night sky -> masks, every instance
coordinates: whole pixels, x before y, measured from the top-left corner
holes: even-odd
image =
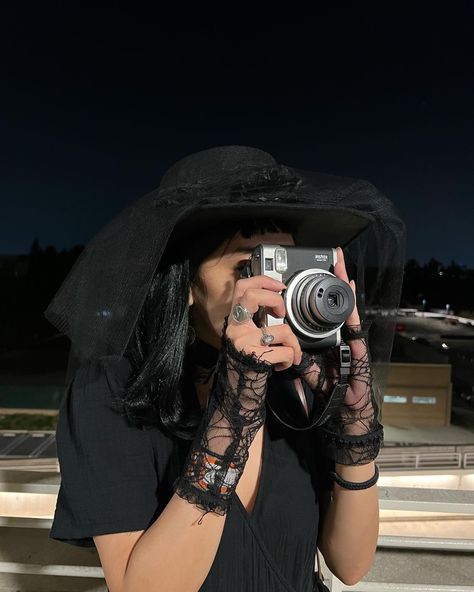
[[[142,9],[89,9],[78,3],[22,3],[1,15],[0,33],[2,86],[0,96],[1,176],[0,253],[27,253],[35,236],[43,247],[67,248],[87,242],[106,222],[128,204],[158,186],[162,173],[176,160],[194,151],[228,143],[255,146],[271,152],[279,162],[301,168],[368,179],[395,202],[408,227],[408,255],[423,263],[434,257],[447,265],[452,261],[474,267],[473,231],[474,145],[474,2],[411,2],[391,8],[377,3],[378,11],[360,12],[361,3],[340,3],[309,13],[269,4],[266,10],[228,4],[229,13],[190,12],[181,4],[177,13],[153,14]]]

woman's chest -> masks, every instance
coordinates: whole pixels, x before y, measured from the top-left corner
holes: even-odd
[[[311,580],[314,569],[319,517],[319,509],[310,472],[295,450],[283,439],[272,440],[268,432],[263,432],[262,462],[257,490],[251,511],[244,503],[252,497],[252,486],[237,488],[235,498],[227,518],[223,534],[212,572],[213,578],[228,572],[229,564],[252,573],[251,581],[258,581],[262,573],[276,577],[279,582],[285,581],[293,584],[283,586],[285,590],[307,590],[306,583]],[[283,590],[274,582],[265,589]],[[249,498],[243,497],[248,492]]]
[[[300,516],[306,512],[312,513],[317,503],[315,478],[306,458],[311,456],[305,436],[292,437],[291,433],[287,439],[278,429],[276,423],[267,416],[267,421],[257,433],[250,446],[247,462],[237,485],[234,500],[248,516],[256,519],[261,515],[267,520],[272,521],[272,514],[278,516],[277,521],[297,510]],[[159,436],[154,444],[159,486],[158,496],[161,509],[165,506],[172,494],[174,484],[183,471],[191,442],[182,440],[164,443]]]
[[[259,493],[263,468],[265,460],[266,448],[265,444],[267,440],[265,431],[267,426],[263,425],[257,433],[249,449],[249,455],[246,464],[236,488],[236,493],[243,507],[248,513],[252,513]]]

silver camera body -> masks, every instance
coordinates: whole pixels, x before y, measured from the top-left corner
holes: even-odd
[[[290,246],[259,244],[253,251],[248,264],[247,275],[266,275],[284,283],[288,287],[283,292],[286,314],[285,318],[279,319],[266,312],[264,306],[258,311],[255,321],[260,326],[270,326],[285,323],[289,324],[303,348],[317,350],[340,345],[341,339],[340,329],[355,307],[355,298],[350,285],[333,274],[334,267],[337,262],[337,251],[333,248],[305,248]]]

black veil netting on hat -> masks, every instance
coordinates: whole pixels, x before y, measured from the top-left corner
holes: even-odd
[[[203,226],[208,229],[224,220],[248,217],[270,217],[291,222],[296,244],[300,246],[343,247],[349,278],[356,280],[358,309],[362,319],[371,321],[369,345],[372,362],[380,369],[375,373],[380,387],[384,380],[383,370],[390,359],[395,323],[395,314],[399,305],[405,258],[405,227],[392,202],[367,181],[307,171],[277,163],[273,156],[256,148],[240,146],[221,146],[192,154],[175,163],[164,175],[158,188],[131,204],[105,225],[86,246],[45,311],[45,316],[60,332],[70,337],[71,347],[66,383],[70,382],[78,365],[84,361],[110,355],[123,356],[138,318],[155,272],[170,238],[185,237],[189,248]]]

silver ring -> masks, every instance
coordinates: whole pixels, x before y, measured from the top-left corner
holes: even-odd
[[[274,336],[271,334],[267,333],[264,326],[262,328],[261,326],[262,336],[260,340],[260,341],[262,345],[267,346],[271,344],[274,340]]]
[[[239,303],[236,303],[233,308],[232,313],[232,318],[236,323],[241,324],[253,319],[253,314],[249,310]]]

